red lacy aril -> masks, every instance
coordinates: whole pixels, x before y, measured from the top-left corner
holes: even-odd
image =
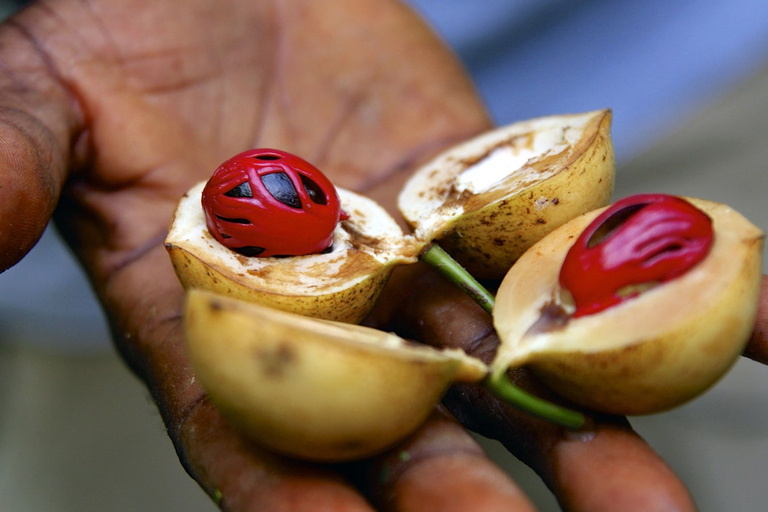
[[[582,233],[567,254],[559,275],[560,285],[571,293],[576,307],[574,317],[597,313],[638,295],[643,290],[671,280],[685,273],[707,256],[713,241],[712,221],[706,214],[682,198],[663,194],[640,194],[618,201],[599,215]]]
[[[338,193],[330,180],[316,167],[295,155],[274,149],[253,149],[236,155],[220,165],[206,185],[202,194],[202,203],[208,229],[217,241],[229,248],[247,256],[293,256],[320,253],[332,246],[334,231],[339,221],[348,217],[341,209]]]

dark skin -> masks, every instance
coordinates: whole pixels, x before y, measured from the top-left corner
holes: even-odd
[[[374,459],[347,465],[314,466],[275,456],[243,439],[218,415],[195,380],[184,351],[179,319],[183,294],[162,244],[170,216],[179,197],[229,156],[252,147],[274,147],[296,153],[318,165],[336,184],[365,193],[394,211],[394,196],[411,169],[440,150],[492,126],[467,76],[448,51],[406,7],[390,0],[337,0],[333,2],[237,0],[61,0],[35,3],[0,28],[0,269],[10,267],[31,248],[52,216],[86,269],[113,325],[115,343],[126,361],[153,394],[184,467],[227,511],[359,511],[382,510],[531,511],[533,506],[510,478],[486,458],[458,421],[498,440],[542,475],[566,510],[598,512],[602,510],[691,511],[695,507],[683,484],[623,419],[593,417],[586,432],[574,435],[503,406],[477,386],[455,387],[427,424],[401,446]],[[372,324],[393,326],[429,344],[459,346],[480,357],[489,358],[496,342],[487,316],[458,291],[418,264],[396,273]],[[765,363],[768,306],[763,292],[761,317],[748,353]],[[523,386],[546,393],[524,371],[513,375]],[[431,286],[413,286],[414,279]]]

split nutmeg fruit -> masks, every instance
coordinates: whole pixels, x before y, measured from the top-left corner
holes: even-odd
[[[398,206],[404,217],[415,230],[415,237],[425,241],[436,241],[475,277],[501,279],[516,260],[536,241],[574,217],[608,204],[613,191],[615,162],[610,132],[611,113],[608,109],[579,114],[543,117],[495,129],[451,148],[417,170],[405,185],[398,198]]]
[[[502,375],[511,367],[526,366],[557,393],[585,407],[599,411],[625,415],[653,413],[669,409],[695,397],[715,383],[737,360],[748,340],[755,321],[761,280],[763,233],[740,214],[721,203],[656,195],[639,195],[622,200],[607,209],[595,211],[572,220],[533,246],[507,274],[497,292],[493,317],[501,345],[492,366],[493,375]]]
[[[244,152],[223,163],[209,182],[198,183],[179,201],[165,243],[176,273],[186,289],[198,288],[310,316],[355,323],[366,317],[395,265],[416,262],[420,247],[413,244],[390,215],[372,200],[350,191],[335,188],[309,163],[286,153],[270,149]],[[296,168],[315,172],[298,175]],[[278,257],[292,251],[300,255]],[[295,250],[303,244],[309,247],[305,250]],[[257,257],[259,254],[276,255],[271,257]]]

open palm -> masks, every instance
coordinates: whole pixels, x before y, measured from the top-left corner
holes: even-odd
[[[2,26],[0,38],[0,269],[12,265],[34,244],[51,215],[83,263],[110,318],[120,352],[153,393],[184,466],[227,510],[531,510],[530,505],[509,479],[487,459],[461,427],[442,408],[408,444],[408,461],[392,453],[362,463],[335,467],[302,465],[264,452],[235,434],[211,407],[188,365],[180,330],[182,293],[162,244],[174,206],[181,195],[229,156],[252,147],[274,147],[293,152],[314,163],[339,185],[366,193],[391,209],[395,193],[412,167],[443,148],[489,127],[490,122],[461,67],[414,15],[392,0],[227,0],[61,0],[36,3]],[[591,435],[575,438],[504,408],[474,387],[454,391],[452,412],[466,423],[497,437],[541,473],[568,510],[641,509],[687,510],[693,507],[685,490],[662,462],[619,420],[597,422]],[[417,301],[395,278],[393,294],[413,306],[401,316],[421,326],[419,336],[433,343],[467,345],[479,339],[492,348],[487,321],[465,299],[442,287],[437,278],[415,266],[407,280],[424,279]]]

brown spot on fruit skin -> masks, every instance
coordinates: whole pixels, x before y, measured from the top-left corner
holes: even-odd
[[[276,378],[281,378],[285,375],[286,371],[297,359],[297,354],[294,347],[289,342],[283,342],[272,348],[258,350],[255,356],[265,376]]]

